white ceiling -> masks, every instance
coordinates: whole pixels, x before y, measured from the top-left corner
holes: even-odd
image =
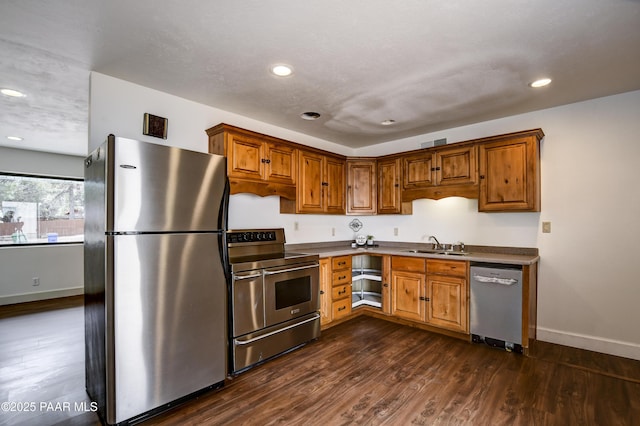
[[[483,1],[385,0],[244,0],[184,0],[180,1],[136,0],[3,0],[0,4],[0,86],[23,90],[28,97],[17,99],[0,95],[0,146],[82,155],[87,152],[89,76],[91,70],[350,147],[358,147],[554,106],[640,89],[640,0],[487,0]],[[273,63],[289,63],[294,69],[293,76],[278,79],[267,71]],[[526,84],[544,75],[554,79],[550,87],[534,90]],[[303,121],[299,115],[309,110],[323,114],[318,121]],[[396,119],[395,126],[380,126],[381,120]],[[9,135],[23,136],[21,143],[6,140]]]

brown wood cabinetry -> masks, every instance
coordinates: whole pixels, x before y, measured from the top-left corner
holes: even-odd
[[[476,153],[477,149],[474,144],[456,144],[448,148],[429,149],[407,154],[403,158],[403,185],[402,200],[406,202],[421,198],[429,198],[438,199],[450,196],[460,196],[468,198],[478,198],[478,177]]]
[[[347,214],[375,214],[377,210],[377,184],[376,163],[375,159],[348,159],[346,163],[347,171]]]
[[[425,149],[373,159],[347,159],[341,156],[222,123],[207,130],[210,153],[226,155],[231,194],[242,193],[253,193],[261,196],[280,195],[280,213],[355,214],[412,214],[412,200],[424,198],[438,199],[453,196],[479,199],[478,210],[484,212],[540,212],[540,141],[544,135],[541,129],[537,129],[460,142],[452,145]]]
[[[487,142],[479,145],[479,170],[480,178],[479,201],[479,211],[487,212],[510,211],[518,211],[535,212],[540,211],[540,158],[539,142],[544,135],[541,129],[515,133],[492,138]]]
[[[331,263],[329,258],[322,258],[319,262],[320,297],[320,306],[321,326],[332,321],[332,282]]]
[[[468,295],[467,262],[461,261],[447,261],[393,256],[391,260],[392,294],[392,315],[397,317],[427,324],[436,327],[464,333],[468,333]]]
[[[424,322],[426,318],[426,312],[427,306],[425,302],[426,297],[425,278],[425,259],[408,257],[393,256],[391,260],[391,291],[392,295],[391,310],[392,315],[397,317],[415,321]]]
[[[297,148],[295,144],[282,140],[225,124],[221,124],[207,130],[209,138],[209,152],[227,156],[227,173],[232,194],[247,192],[263,196],[270,195],[276,195],[295,200],[296,192],[297,160]]]
[[[382,312],[387,315],[391,315],[392,311],[392,295],[391,291],[392,287],[391,260],[392,256],[388,255],[382,255],[382,292],[381,294]]]
[[[426,321],[431,325],[465,333],[468,333],[468,307],[467,303],[468,297],[468,285],[467,262],[461,261],[448,261],[430,259],[426,260],[427,274],[426,291],[429,304]]]
[[[331,258],[332,276],[332,320],[336,320],[348,316],[351,312],[351,306],[352,302],[351,293],[351,256],[341,256]]]
[[[281,213],[318,213],[345,214],[345,174],[346,162],[344,158],[329,156],[314,152],[299,150],[298,154],[299,160],[299,177],[296,192],[295,201],[281,199],[280,209]]]
[[[412,214],[412,202],[402,202],[402,163],[399,157],[394,158],[390,158],[378,159],[377,164],[378,183],[377,188],[377,214]]]

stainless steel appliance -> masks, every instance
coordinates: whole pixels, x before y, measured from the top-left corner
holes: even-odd
[[[226,236],[232,278],[229,285],[230,319],[230,372],[237,373],[262,361],[297,347],[320,336],[319,293],[319,256],[285,252],[285,242],[284,229],[280,229],[229,230]]]
[[[96,402],[100,416],[108,424],[143,419],[202,391],[221,386],[226,376],[227,332],[226,281],[223,254],[228,194],[224,157],[110,136],[106,142],[85,159],[85,305],[86,389],[92,400]]]
[[[471,299],[470,304],[470,327],[473,341],[486,343],[492,346],[522,353],[522,268],[516,265],[504,265],[473,263],[470,268],[471,279],[470,284]]]

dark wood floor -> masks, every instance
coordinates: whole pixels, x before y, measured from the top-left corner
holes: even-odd
[[[640,362],[551,344],[540,344],[534,358],[517,355],[369,317],[362,316],[325,331],[318,341],[252,369],[229,381],[222,390],[210,392],[178,408],[147,421],[144,425],[273,425],[277,424],[296,425],[407,425],[458,424],[483,425],[640,425]],[[89,402],[84,390],[84,362],[82,298],[70,298],[50,303],[27,304],[17,307],[0,307],[0,402],[36,402],[39,408],[33,412],[0,411],[0,425],[98,425],[99,421],[94,413],[75,410],[75,403]],[[57,402],[70,404],[72,409],[55,411]],[[40,402],[54,405],[41,409]]]

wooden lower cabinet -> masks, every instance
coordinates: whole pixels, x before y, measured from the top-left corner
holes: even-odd
[[[415,321],[424,322],[426,318],[426,312],[427,306],[425,302],[426,295],[425,284],[425,259],[410,257],[393,256],[391,260],[391,292],[392,296],[391,307],[391,314],[394,316]]]
[[[391,261],[392,265],[391,275],[392,279],[392,314],[396,317],[427,324],[433,326],[464,333],[468,333],[468,295],[467,262],[463,261],[447,261],[393,256]]]
[[[331,295],[332,299],[331,320],[336,320],[347,316],[351,314],[352,297],[351,296],[351,256],[340,256],[331,258],[331,287],[332,285]]]
[[[426,322],[432,325],[466,333],[467,327],[466,278],[439,276],[429,276],[427,279],[427,297],[429,301],[430,309],[429,308]]]
[[[426,321],[431,325],[465,333],[468,333],[468,263],[464,261],[456,261],[427,259],[427,269],[426,290],[429,306]]]
[[[383,255],[381,264],[382,268],[381,287],[381,313],[402,319],[465,334],[469,332],[469,310],[468,262],[456,260],[427,259],[416,257]],[[320,259],[321,314],[322,325],[349,316],[352,312],[352,257],[349,255]]]
[[[319,262],[320,298],[319,302],[321,319],[321,326],[332,321],[332,294],[331,271],[331,267],[330,258],[322,258]]]
[[[392,271],[392,291],[393,295],[392,302],[392,315],[411,320],[425,322],[427,304],[425,302],[425,277],[424,273],[401,271]]]

